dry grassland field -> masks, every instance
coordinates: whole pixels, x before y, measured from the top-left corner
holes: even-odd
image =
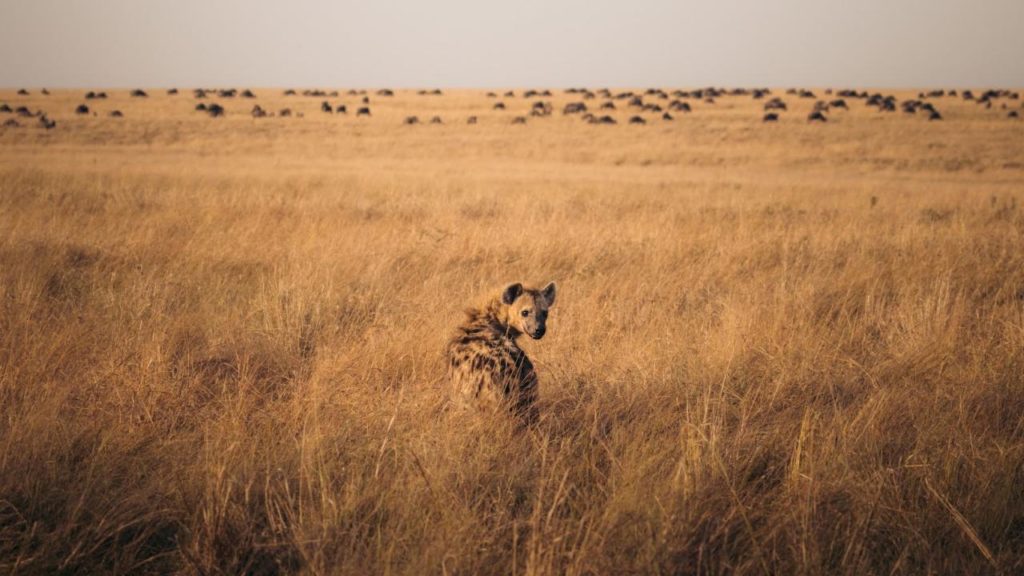
[[[284,96],[284,89],[254,89],[255,99],[149,89],[147,98],[108,88],[108,99],[85,99],[85,90],[0,90],[0,161],[0,572],[12,574],[176,573],[193,574],[1024,574],[1024,159],[1024,110],[1014,94],[925,97],[943,119],[901,109],[918,91],[894,91],[894,112],[845,96],[849,110],[830,108],[825,123],[807,121],[815,101],[840,98],[817,88],[813,99],[777,89],[767,96],[635,94],[664,110],[677,98],[693,111],[641,111],[627,99],[558,91],[540,98],[464,89],[431,96],[400,89],[393,95]],[[524,428],[510,415],[451,411],[444,348],[466,307],[518,280],[539,287],[554,279],[559,289],[543,340],[521,342],[540,374],[539,423]],[[562,109],[574,101],[617,124],[590,124]],[[764,104],[776,96],[787,102],[776,123],[763,123]],[[194,107],[217,102],[227,113],[216,119]],[[550,116],[530,116],[535,101],[551,103]],[[324,102],[347,105],[347,115],[321,111]],[[254,119],[254,104],[274,115]]]

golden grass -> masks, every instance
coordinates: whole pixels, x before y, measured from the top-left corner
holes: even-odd
[[[573,96],[555,95],[556,116],[510,126],[529,104],[516,97],[502,114],[479,92],[372,99],[373,119],[321,115],[317,100],[256,91],[269,111],[290,105],[306,117],[250,119],[251,100],[227,101],[228,117],[214,120],[194,112],[191,94],[129,99],[123,90],[90,107],[124,110],[124,120],[74,116],[81,92],[25,97],[2,91],[0,100],[46,110],[59,127],[0,129],[0,566],[7,573],[182,572],[186,573],[823,574],[1016,573],[1024,567],[1024,125],[961,100],[937,99],[943,123],[866,110],[858,100],[826,125],[806,125],[810,102],[793,99],[779,126],[761,125],[759,104],[745,97],[695,104],[694,114],[643,126],[590,126],[556,112]],[[540,371],[542,423],[522,433],[500,417],[461,422],[445,413],[443,345],[466,303],[513,280],[560,283],[545,340],[524,343]],[[443,126],[402,126],[409,114],[444,116]]]

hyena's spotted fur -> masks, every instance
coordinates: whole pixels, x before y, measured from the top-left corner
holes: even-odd
[[[466,310],[467,318],[448,343],[449,374],[456,402],[460,405],[509,409],[529,421],[536,420],[537,375],[531,362],[515,340],[524,333],[537,340],[545,334],[548,311],[554,302],[556,288],[553,282],[541,290],[526,288],[517,282],[505,288],[500,295],[490,300],[485,306]]]

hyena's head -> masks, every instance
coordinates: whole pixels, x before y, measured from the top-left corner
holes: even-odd
[[[543,337],[546,331],[546,322],[549,308],[554,304],[556,289],[555,283],[551,282],[545,287],[539,290],[528,288],[519,283],[512,284],[506,287],[502,293],[501,300],[507,310],[507,322],[509,326],[520,333],[525,333],[535,340]]]

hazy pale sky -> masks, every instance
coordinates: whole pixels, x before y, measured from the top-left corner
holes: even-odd
[[[1024,87],[1024,0],[527,0],[498,2],[475,0],[0,0],[0,86],[97,87],[235,86],[414,87],[725,86]]]

